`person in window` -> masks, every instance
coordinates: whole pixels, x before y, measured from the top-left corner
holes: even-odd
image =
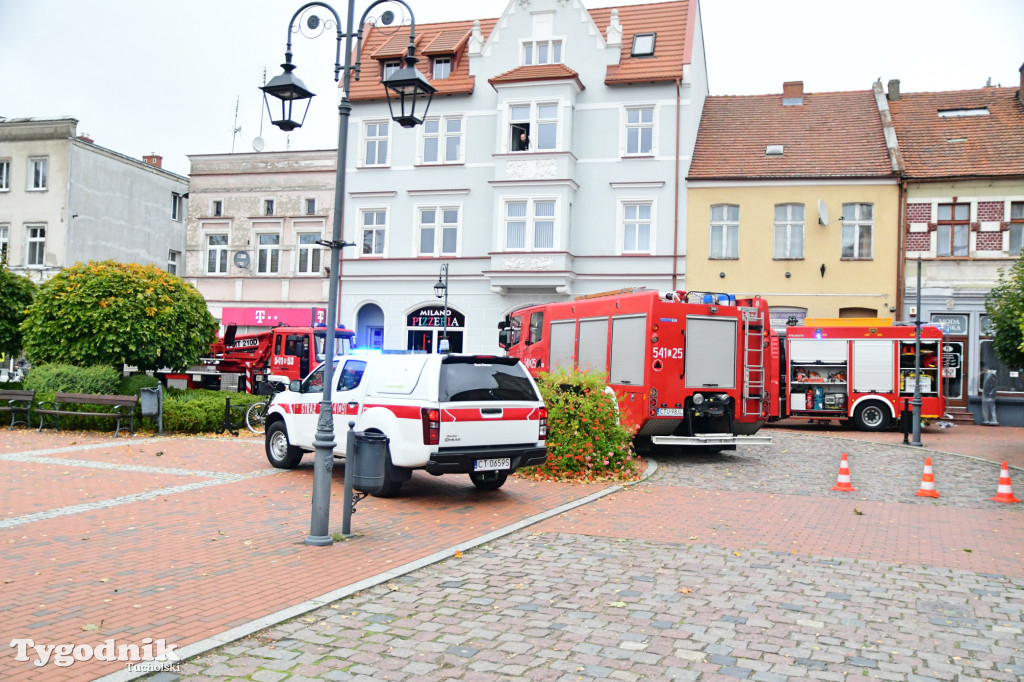
[[[529,148],[529,138],[526,132],[522,132],[519,136],[516,147],[517,151],[527,151]]]

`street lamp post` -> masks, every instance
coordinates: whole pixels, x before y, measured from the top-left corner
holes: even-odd
[[[446,263],[441,265],[441,269],[438,282],[434,286],[435,296],[440,299],[443,295],[444,303],[444,309],[443,314],[444,318],[443,327],[443,336],[441,341],[439,341],[439,351],[447,353],[450,347],[447,335],[448,317],[449,313],[448,304],[448,264]]]
[[[403,66],[382,82],[393,119],[403,127],[413,127],[423,121],[435,90],[415,67],[415,22],[411,10],[404,0],[377,0],[368,7],[357,25],[353,22],[355,0],[347,2],[347,22],[343,25],[338,14],[330,5],[317,1],[306,3],[296,11],[289,23],[283,72],[261,88],[272,123],[287,132],[302,126],[313,94],[293,73],[296,67],[292,62],[292,34],[302,30],[301,22],[296,28],[296,20],[306,14],[305,27],[318,33],[306,37],[316,38],[334,25],[337,43],[334,81],[343,78],[340,102],[334,210],[331,240],[316,242],[331,249],[331,260],[322,397],[314,442],[315,460],[310,533],[305,540],[306,545],[326,546],[334,542],[328,533],[331,476],[333,468],[333,453],[336,446],[333,421],[333,378],[339,280],[337,267],[343,247],[355,245],[341,240],[344,203],[348,126],[351,109],[349,97],[350,77],[353,71],[358,81],[361,60],[362,28],[371,12],[379,5],[391,3],[401,5],[409,14],[409,45]],[[396,17],[392,11],[384,11],[379,18],[379,23],[389,27]],[[275,118],[267,95],[280,100],[281,114]],[[300,120],[295,120],[294,105],[306,101]],[[352,64],[352,38],[357,42],[356,64]],[[326,20],[316,13],[317,8],[331,14]],[[344,62],[340,59],[344,39]],[[350,507],[352,500],[346,499],[343,503]],[[395,30],[404,25],[404,21],[395,26]]]

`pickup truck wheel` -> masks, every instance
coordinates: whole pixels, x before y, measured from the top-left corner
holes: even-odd
[[[265,448],[268,460],[275,468],[286,469],[293,469],[297,467],[304,454],[302,450],[290,444],[284,424],[277,420],[266,429],[265,440]]]
[[[495,490],[501,487],[506,481],[509,473],[505,471],[488,471],[486,472],[471,472],[469,475],[474,485],[481,490]]]
[[[382,498],[390,498],[398,495],[402,486],[403,480],[396,472],[391,457],[389,448],[386,453],[386,458],[384,470],[383,483],[380,489],[373,493],[372,496]]]

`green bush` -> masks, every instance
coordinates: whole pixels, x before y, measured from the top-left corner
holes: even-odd
[[[545,465],[524,470],[524,476],[542,479],[599,480],[632,480],[638,478],[640,470],[639,461],[632,448],[633,431],[620,423],[614,396],[606,391],[605,376],[601,373],[559,370],[538,376],[537,382],[548,410],[548,459]]]
[[[169,389],[165,394],[163,406],[163,425],[165,431],[185,433],[198,433],[213,432],[219,430],[224,421],[225,401],[230,398],[233,412],[232,417],[236,424],[242,421],[245,407],[261,400],[260,396],[241,393],[230,393],[198,389],[187,390]]]
[[[117,389],[119,395],[124,395],[129,396],[136,395],[140,395],[140,388],[154,388],[160,384],[159,380],[154,377],[144,374],[136,374],[122,378]]]
[[[76,367],[72,365],[52,363],[34,367],[25,378],[24,385],[26,390],[97,394],[118,394],[122,374],[109,366]]]

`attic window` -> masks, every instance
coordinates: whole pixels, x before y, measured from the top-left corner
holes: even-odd
[[[633,40],[631,56],[653,56],[654,52],[656,33],[648,33],[646,34],[638,34],[634,35]]]
[[[784,152],[784,145],[767,145],[765,155],[768,156],[782,156]]]
[[[989,111],[987,107],[978,107],[980,108],[961,109],[939,110],[937,115],[941,118],[968,117],[981,116],[985,116],[989,115]]]
[[[433,79],[438,80],[449,78],[451,70],[451,57],[435,57],[433,60]]]
[[[386,80],[391,77],[394,73],[400,69],[401,63],[395,60],[382,61],[382,80]]]

